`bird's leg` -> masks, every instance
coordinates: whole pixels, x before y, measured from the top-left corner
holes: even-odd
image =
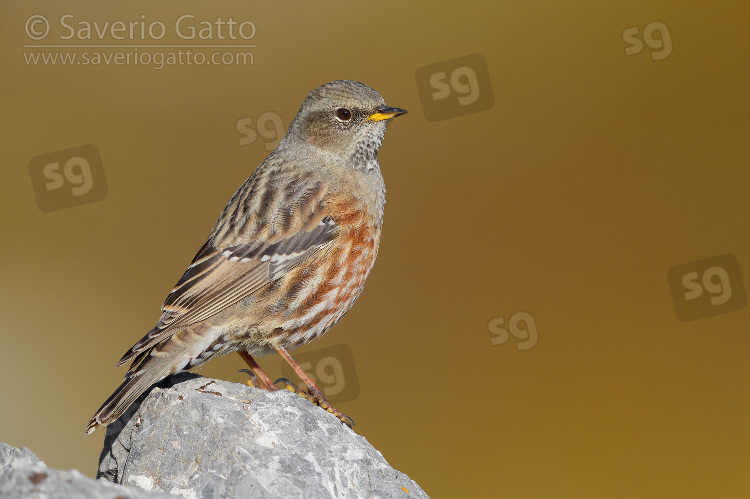
[[[283,378],[276,380],[277,383],[282,382],[286,384],[288,389],[295,392],[334,415],[350,428],[354,425],[353,420],[345,414],[334,408],[325,398],[322,392],[313,382],[285,349],[279,346],[276,350],[290,365],[308,388],[308,393],[306,394],[300,390],[288,380]]]
[[[250,368],[250,372],[243,370],[241,371],[254,375],[248,383],[252,383],[253,386],[270,391],[273,391],[277,389],[268,376],[263,371],[251,355],[244,351],[238,351],[238,354],[243,358]]]

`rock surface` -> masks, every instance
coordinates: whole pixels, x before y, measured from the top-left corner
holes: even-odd
[[[27,448],[17,448],[0,442],[0,499],[19,498],[51,499],[58,498],[125,499],[152,499],[173,497],[166,494],[154,492],[147,492],[110,483],[104,480],[93,480],[76,471],[59,471],[50,468]]]
[[[389,466],[381,454],[363,438],[342,424],[337,418],[288,390],[268,392],[243,385],[205,378],[192,374],[182,374],[169,378],[167,388],[154,388],[141,404],[136,403],[116,422],[109,426],[100,460],[99,477],[146,490],[162,491],[188,498],[428,498],[419,486],[407,476]]]

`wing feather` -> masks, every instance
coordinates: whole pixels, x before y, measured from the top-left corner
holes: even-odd
[[[259,224],[256,234],[274,233],[274,238],[259,237],[226,246],[219,246],[215,241],[216,228],[168,296],[162,308],[163,313],[156,326],[125,354],[117,364],[122,365],[185,327],[209,318],[241,300],[245,299],[269,283],[279,279],[289,271],[333,241],[338,231],[338,225],[327,215],[323,202],[310,206],[310,199],[321,199],[319,183],[286,191],[296,199],[290,200],[293,209],[289,209],[289,203],[285,203],[286,210],[278,210],[268,224]],[[233,216],[246,216],[239,211],[234,211]],[[279,224],[286,230],[279,233]]]

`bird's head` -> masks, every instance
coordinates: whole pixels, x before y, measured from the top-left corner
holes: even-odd
[[[290,135],[303,140],[316,147],[343,159],[361,156],[366,160],[375,159],[376,153],[382,142],[387,121],[408,111],[403,109],[387,106],[381,95],[370,87],[362,83],[350,80],[338,80],[323,85],[311,91],[290,127]]]

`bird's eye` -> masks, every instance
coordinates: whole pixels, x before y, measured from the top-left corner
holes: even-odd
[[[336,115],[339,120],[343,121],[347,121],[351,119],[351,112],[349,109],[345,108],[340,108],[336,110]]]

